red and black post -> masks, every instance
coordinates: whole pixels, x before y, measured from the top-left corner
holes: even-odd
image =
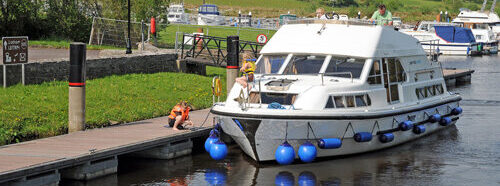
[[[69,79],[69,124],[68,128],[70,133],[84,130],[85,122],[85,92],[86,70],[86,45],[83,43],[70,43],[70,56]]]
[[[227,39],[227,71],[226,69],[227,75],[227,91],[229,94],[229,92],[233,86],[238,75],[239,69],[239,36],[228,36]]]

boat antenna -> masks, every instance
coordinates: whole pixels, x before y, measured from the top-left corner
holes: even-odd
[[[485,8],[486,8],[487,0],[484,0],[480,11],[483,12],[484,12]]]
[[[496,7],[496,1],[498,0],[493,0],[492,6],[490,10],[490,13],[494,13],[495,5]]]

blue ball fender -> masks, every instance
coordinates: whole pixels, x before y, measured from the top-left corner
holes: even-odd
[[[371,141],[372,137],[372,134],[369,132],[359,132],[354,135],[354,140],[357,142],[366,142]]]
[[[405,131],[410,130],[413,126],[413,122],[409,120],[402,122],[399,124],[399,128],[401,131]]]
[[[276,149],[275,156],[276,160],[278,163],[283,165],[290,164],[294,161],[295,157],[295,152],[292,146],[286,141],[284,143],[277,147],[279,148]]]
[[[307,141],[299,147],[298,154],[299,158],[304,162],[308,163],[313,161],[316,157],[317,155],[317,151],[316,146],[315,146],[311,143],[308,141]]]
[[[211,145],[210,152],[209,152],[211,157],[215,160],[223,160],[227,155],[227,150],[228,152],[227,146],[225,143],[219,140],[218,141]]]
[[[217,135],[213,134],[211,134],[206,140],[204,146],[206,151],[209,152],[210,152],[210,149],[212,145],[213,144],[218,141],[218,139]]]

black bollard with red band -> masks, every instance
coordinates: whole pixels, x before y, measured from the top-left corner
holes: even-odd
[[[239,36],[228,36],[227,39],[227,82],[227,92],[229,93],[235,82],[236,77],[237,78],[239,70]]]
[[[71,43],[70,48],[70,55],[69,78],[69,124],[68,129],[70,133],[84,130],[85,122],[85,92],[86,70],[86,45],[83,43]]]

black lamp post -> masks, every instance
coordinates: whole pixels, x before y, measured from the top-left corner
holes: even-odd
[[[130,54],[132,53],[131,44],[130,34],[131,26],[131,21],[130,23],[131,15],[131,11],[130,0],[128,0],[128,34],[126,44],[127,45],[126,48],[126,54]]]

